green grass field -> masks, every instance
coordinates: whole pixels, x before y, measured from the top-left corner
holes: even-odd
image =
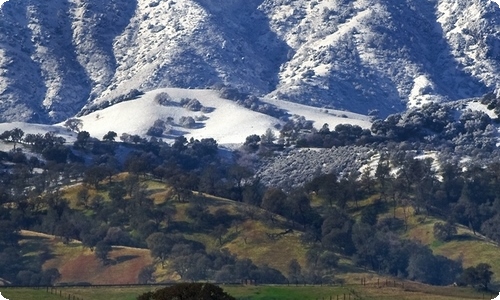
[[[477,292],[471,289],[454,287],[437,287],[418,284],[409,284],[404,287],[379,287],[375,285],[363,286],[281,286],[221,286],[224,290],[236,298],[242,300],[296,300],[339,299],[343,300],[345,294],[345,299],[384,300],[398,299],[405,300],[444,300],[467,299],[493,299],[494,295]],[[51,300],[60,299],[99,300],[136,300],[138,295],[148,291],[153,291],[159,287],[105,287],[65,288],[61,287],[49,294],[44,288],[39,290],[27,288],[12,289],[0,288],[0,293],[10,300]]]

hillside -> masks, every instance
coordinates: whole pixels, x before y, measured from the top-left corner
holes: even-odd
[[[82,284],[86,283],[97,284],[133,284],[137,282],[137,278],[140,271],[143,267],[152,263],[152,260],[147,249],[142,249],[126,247],[114,247],[110,255],[111,264],[107,265],[102,265],[91,250],[82,246],[81,242],[77,241],[66,243],[54,236],[30,231],[20,231],[23,238],[21,243],[24,249],[29,249],[35,252],[28,252],[27,255],[32,255],[41,249],[48,249],[50,253],[49,259],[43,263],[43,269],[57,268],[62,276],[57,281],[73,284]]]
[[[2,278],[15,283],[30,285],[79,280],[93,282],[108,280],[151,282],[171,280],[233,282],[252,280],[264,283],[306,282],[312,284],[359,282],[364,278],[395,278],[435,285],[457,284],[482,289],[498,286],[497,244],[500,240],[497,229],[500,221],[499,205],[498,140],[497,118],[500,107],[494,96],[444,105],[431,104],[386,118],[373,120],[371,130],[350,124],[340,124],[331,129],[325,125],[316,131],[305,117],[292,116],[282,123],[279,138],[271,131],[250,136],[235,150],[221,149],[215,139],[177,137],[168,143],[156,138],[146,139],[138,135],[122,134],[118,143],[116,133],[94,140],[86,130],[74,133],[60,125],[49,127],[26,125],[27,134],[20,128],[4,131],[0,137],[5,151],[0,151],[0,272]],[[164,89],[150,92],[85,115],[65,126],[91,130],[101,119],[103,129],[114,120],[123,126],[134,122],[134,113],[123,117],[112,108],[133,104],[146,113],[166,119],[168,124],[149,119],[143,130],[153,122],[155,127],[171,133],[185,114],[199,122],[211,123],[213,116],[231,114],[271,121],[275,119],[219,97],[216,93],[205,90]],[[339,115],[332,111],[276,102],[280,109],[265,107],[274,113],[286,108],[295,109],[335,121],[343,119],[361,124],[367,120],[354,114]],[[18,236],[21,230],[49,234],[49,239]],[[81,279],[74,270],[87,264],[91,272]],[[125,278],[114,276],[124,269],[132,270]],[[59,132],[32,133],[39,128]],[[193,125],[191,134],[206,128]],[[263,104],[256,100],[256,111]],[[201,112],[208,117],[198,119]]]
[[[209,195],[200,195],[187,203],[169,200],[176,213],[171,218],[170,226],[177,227],[176,223],[194,224],[194,220],[187,216],[187,209],[194,204],[212,213],[223,210],[241,221],[229,224],[220,244],[213,234],[200,228],[194,230],[186,228],[179,232],[188,239],[203,243],[208,251],[228,250],[240,259],[248,258],[258,265],[269,265],[285,274],[289,272],[289,262],[295,258],[305,269],[311,244],[303,242],[304,232],[296,229],[290,233],[282,234],[292,224],[280,216],[275,216],[275,221],[269,222],[270,213],[243,203]],[[157,282],[179,280],[179,276],[171,262],[167,262],[166,267],[161,267],[160,261],[152,258],[148,249],[114,246],[109,255],[109,262],[104,265],[98,260],[93,251],[83,246],[81,242],[75,240],[67,243],[60,237],[28,231],[22,231],[22,245],[26,256],[30,256],[48,251],[48,258],[43,264],[44,269],[57,268],[62,276],[56,282],[63,283],[119,284],[137,283],[140,271],[153,262],[156,266],[154,276]],[[460,226],[457,236],[446,242],[437,241],[432,234],[432,224],[443,220],[415,214],[411,207],[398,207],[396,216],[401,220],[406,220],[408,227],[406,231],[398,231],[402,238],[418,241],[431,246],[434,252],[453,259],[462,259],[465,268],[486,261],[491,262],[494,275],[492,285],[497,287],[500,282],[500,266],[494,262],[500,261],[500,253],[497,245],[483,237],[473,235],[469,229]],[[337,253],[341,258],[337,266],[332,270],[336,279],[349,284],[358,284],[361,279],[376,282],[377,278],[382,281],[396,279],[385,274],[378,274],[359,267],[347,256]],[[171,187],[162,183],[146,180],[141,183],[147,187],[150,197],[155,200],[155,205],[162,205],[166,199],[173,196]],[[77,184],[62,189],[65,197],[69,200],[70,206],[78,210],[82,209],[77,200],[78,191],[85,189],[83,185]],[[351,203],[348,208],[353,218],[359,220],[361,212],[374,204],[373,197],[355,204]],[[100,191],[90,190],[91,195],[100,194],[108,198],[105,186]],[[391,216],[391,210],[379,215],[380,220]],[[313,206],[323,205],[320,199],[316,199]],[[415,291],[430,289],[415,285]],[[407,281],[407,289],[411,287],[412,282]],[[405,210],[409,217],[402,214]],[[384,291],[391,293],[395,291]]]
[[[156,120],[172,120],[169,131],[157,137],[171,139],[182,134],[189,139],[213,138],[221,145],[239,145],[243,143],[246,137],[253,134],[262,135],[269,129],[276,131],[284,122],[278,117],[252,110],[230,100],[224,99],[214,90],[197,90],[166,88],[151,91],[135,99],[116,104],[111,106],[88,114],[79,118],[83,123],[81,130],[88,131],[92,136],[101,139],[110,129],[120,135],[124,133],[146,136],[149,128],[153,126]],[[315,128],[321,128],[326,122],[332,128],[339,124],[351,124],[369,128],[371,124],[367,116],[353,113],[331,110],[326,111],[318,108],[281,101],[263,102],[263,104],[272,105],[290,116],[296,115],[304,117],[312,122]],[[180,105],[181,99],[197,99],[201,105],[203,109],[196,111],[190,110]],[[179,120],[183,117],[192,117],[197,123],[191,126],[182,126]],[[171,98],[170,103],[161,105],[156,99],[162,94],[166,94]]]
[[[54,0],[33,2],[28,0],[10,0],[0,7],[0,79],[1,121],[60,122],[95,104],[115,99],[135,88],[145,92],[160,88],[219,88],[230,86],[244,92],[273,99],[292,101],[314,106],[341,109],[365,114],[376,108],[384,115],[431,101],[445,101],[482,96],[487,92],[499,92],[498,31],[500,11],[498,4],[489,0],[459,1],[448,0],[389,2],[380,0],[322,1],[289,0],[278,2],[266,0],[232,1],[206,0],[173,1],[119,0],[106,1]]]

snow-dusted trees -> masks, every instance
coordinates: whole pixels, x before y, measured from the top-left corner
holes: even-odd
[[[83,126],[83,122],[80,119],[76,118],[69,118],[64,124],[64,126],[75,132],[79,132]]]
[[[24,131],[19,128],[13,128],[15,129],[5,131],[0,135],[0,139],[1,139],[5,141],[12,141],[14,144],[14,150],[16,149],[16,145],[21,141],[23,136],[24,136]]]
[[[160,92],[155,96],[154,101],[161,105],[165,106],[169,106],[176,105],[176,104],[173,100],[168,93],[164,92]]]
[[[196,123],[196,122],[193,117],[189,116],[182,116],[179,120],[179,125],[186,128],[191,128],[195,127]]]

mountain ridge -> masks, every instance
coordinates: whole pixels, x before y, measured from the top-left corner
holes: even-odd
[[[378,110],[384,115],[431,101],[450,101],[500,92],[500,35],[500,10],[498,4],[489,0],[434,0],[423,3],[413,0],[395,3],[383,0],[326,1],[285,0],[277,2],[266,0],[241,1],[197,0],[181,1],[114,0],[105,2],[93,0],[54,0],[39,2],[24,0],[10,0],[0,7],[0,105],[1,121],[59,122],[73,116],[84,108],[125,94],[132,89],[147,91],[167,87],[192,88],[234,87],[244,92],[267,98],[286,100],[314,106],[341,109],[365,114],[371,110]]]

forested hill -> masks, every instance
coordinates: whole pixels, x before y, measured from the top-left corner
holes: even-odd
[[[378,0],[334,1],[206,0],[170,1],[122,0],[49,0],[43,1],[9,0],[0,7],[0,121],[60,122],[77,114],[82,108],[121,97],[133,89],[144,91],[168,87],[195,88],[218,88],[230,86],[246,93],[293,101],[323,107],[344,109],[364,114],[376,108],[385,115],[430,101],[454,100],[481,96],[489,92],[497,93],[499,85],[499,6],[490,0],[459,1],[447,0],[418,1],[412,0],[393,2]]]
[[[450,106],[429,105],[424,108],[375,122],[371,132],[352,125],[338,125],[334,129],[304,130],[310,126],[297,120],[285,126],[279,140],[270,132],[262,136],[252,135],[233,156],[222,155],[214,139],[190,140],[180,137],[171,145],[154,138],[147,140],[137,136],[125,136],[122,142],[115,141],[117,133],[109,132],[101,141],[91,138],[86,131],[79,132],[75,142],[70,144],[54,134],[25,134],[19,128],[4,132],[0,137],[8,151],[1,152],[0,219],[0,277],[17,284],[47,284],[70,278],[65,263],[88,261],[96,270],[108,266],[118,268],[134,262],[137,282],[172,280],[214,280],[220,282],[237,282],[248,279],[264,283],[306,282],[319,284],[347,280],[352,272],[370,272],[438,285],[457,283],[483,289],[497,284],[500,267],[498,262],[499,189],[498,162],[487,160],[498,156],[492,137],[491,127],[494,121],[483,113],[466,112],[449,127],[440,127],[446,118],[455,118]],[[263,180],[259,173],[272,160],[278,161],[295,148],[310,147],[313,142],[319,154],[322,147],[358,152],[370,149],[375,157],[360,170],[353,164],[338,171],[315,169],[310,178],[291,184]],[[71,244],[68,248],[42,242],[46,247],[37,248],[33,240],[19,235],[21,228],[57,236],[61,244]],[[125,246],[148,249],[152,259],[135,259],[145,253],[117,255],[118,248]],[[471,146],[467,161],[462,151]],[[289,171],[290,177],[297,177],[297,168]],[[464,142],[475,136],[476,145]],[[99,284],[99,278],[92,277],[89,281]],[[493,108],[496,101],[484,99]],[[338,158],[330,155],[330,162]]]

